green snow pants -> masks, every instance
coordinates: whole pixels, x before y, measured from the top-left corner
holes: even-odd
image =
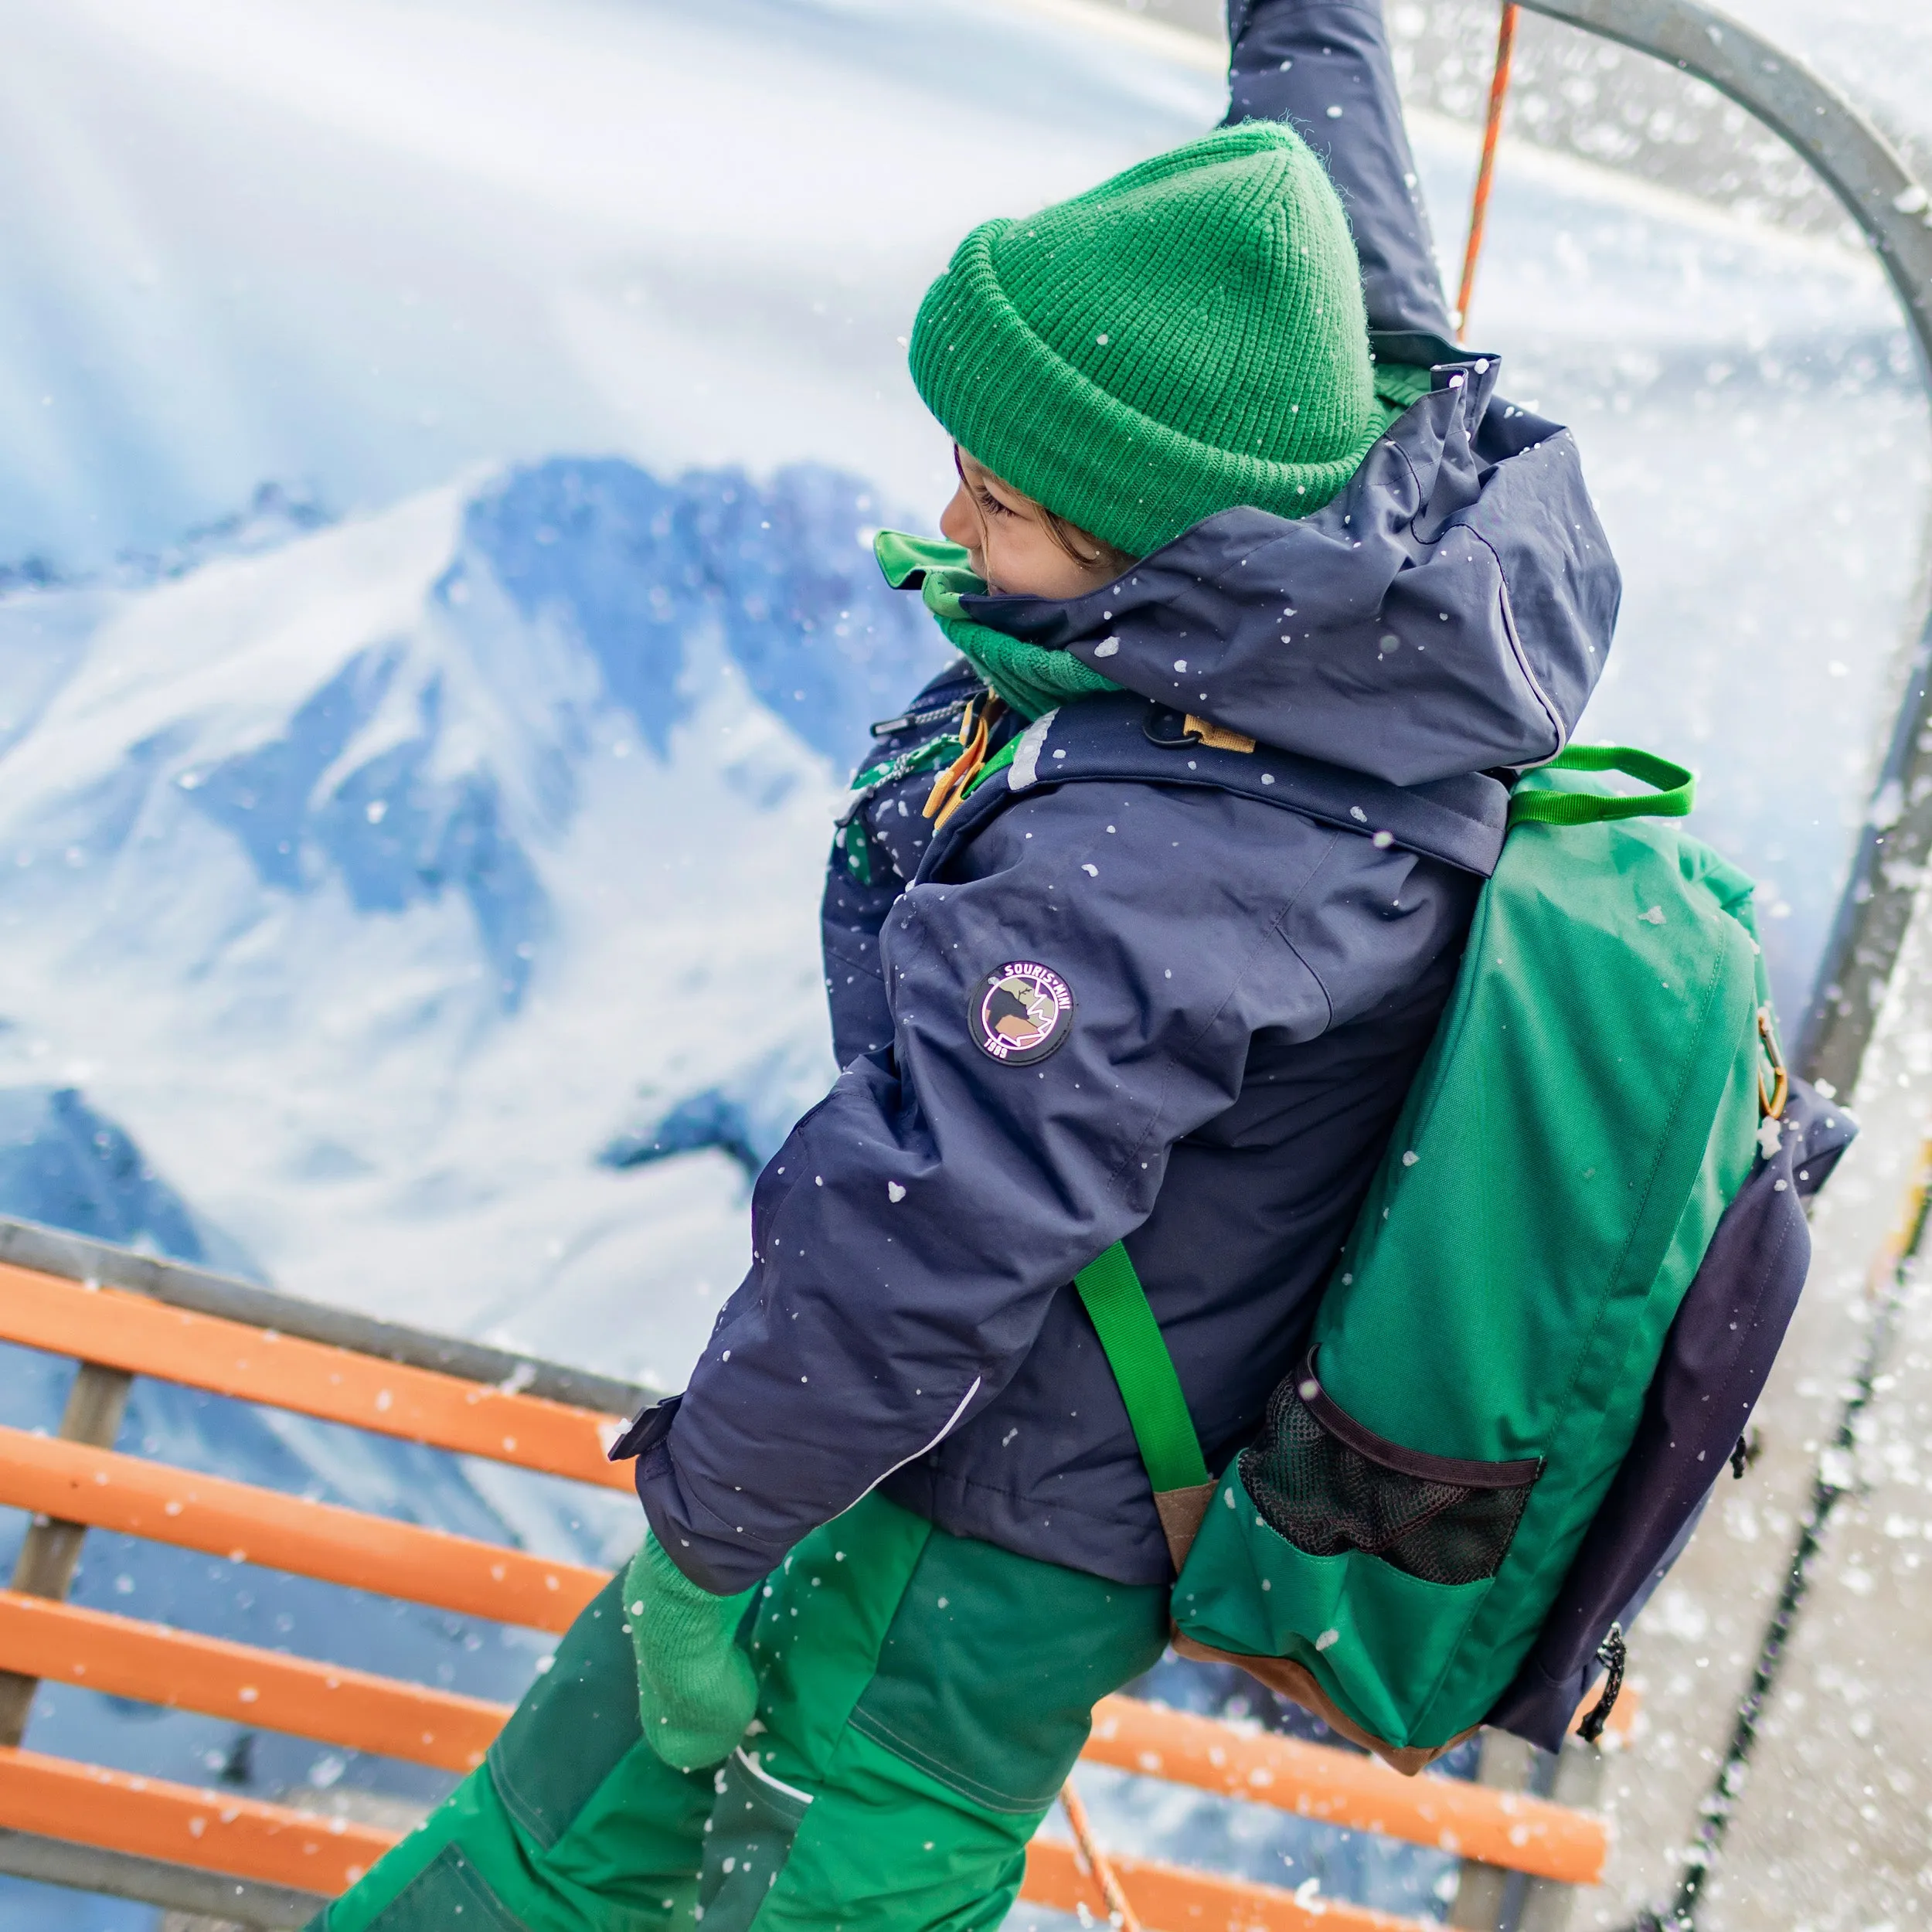
[[[1018,1893],[1028,1842],[1087,1740],[1093,1703],[1153,1665],[1166,1641],[1167,1591],[1124,1587],[952,1535],[875,1495],[806,1539],[767,1583],[742,1633],[760,1679],[760,1714],[740,1749],[716,1771],[679,1773],[658,1759],[641,1736],[634,1664],[615,1580],[580,1616],[476,1772],[349,1892],[312,1921],[308,1932],[659,1932],[703,1921],[703,1932],[963,1932],[998,1927]]]

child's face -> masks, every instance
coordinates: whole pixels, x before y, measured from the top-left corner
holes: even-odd
[[[960,485],[940,516],[940,529],[946,539],[968,550],[974,571],[995,592],[1067,600],[1100,588],[1119,574],[1119,559],[1090,537],[1063,525],[1075,555],[1056,539],[1039,504],[998,478],[956,444],[955,457]]]

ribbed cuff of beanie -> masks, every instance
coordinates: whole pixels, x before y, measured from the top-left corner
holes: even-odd
[[[1288,517],[1310,513],[1341,492],[1391,417],[1376,396],[1357,260],[1343,212],[1320,162],[1293,131],[1267,121],[1221,129],[1024,221],[989,221],[970,233],[925,298],[912,331],[910,366],[922,399],[957,442],[999,477],[1093,535],[1138,558],[1151,553],[1208,516],[1243,504]]]

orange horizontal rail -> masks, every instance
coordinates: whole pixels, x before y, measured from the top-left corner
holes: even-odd
[[[1601,1818],[1543,1800],[1438,1775],[1407,1778],[1373,1759],[1269,1733],[1243,1733],[1216,1719],[1112,1696],[1100,1701],[1084,1756],[1090,1761],[1275,1806],[1311,1820],[1402,1839],[1490,1864],[1572,1883],[1592,1886],[1600,1881],[1609,1849],[1608,1828]]]
[[[0,1827],[331,1896],[347,1889],[400,1835],[373,1827],[12,1748],[0,1747]]]
[[[451,1534],[91,1447],[0,1427],[0,1504],[451,1611],[561,1634],[607,1580],[603,1573]]]
[[[607,1461],[605,1435],[617,1420],[597,1412],[173,1307],[137,1293],[83,1284],[0,1262],[0,1340],[302,1413],[376,1433],[625,1491],[633,1485],[631,1467]]]
[[[507,1706],[36,1597],[0,1590],[0,1668],[240,1721],[351,1749],[464,1771],[478,1764],[509,1712]],[[1546,1802],[1445,1778],[1406,1779],[1372,1760],[1274,1734],[1244,1734],[1215,1719],[1114,1696],[1098,1706],[1087,1760],[1268,1804],[1341,1828],[1372,1832],[1573,1884],[1597,1883],[1608,1847],[1601,1821]]]
[[[1292,1891],[1198,1870],[1110,1852],[1107,1856],[1138,1918],[1162,1932],[1437,1932],[1424,1921],[1393,1915],[1339,1900],[1311,1896],[1305,1902]],[[1073,1845],[1051,1839],[1035,1839],[1029,1846],[1022,1897],[1036,1904],[1072,1913],[1083,1906],[1103,1926],[1109,1913],[1098,1885],[1082,1866]]]
[[[31,1677],[80,1685],[110,1695],[232,1719],[348,1749],[464,1772],[481,1763],[490,1743],[509,1715],[509,1707],[448,1692],[9,1591],[0,1591],[0,1667]]]
[[[0,1827],[332,1897],[349,1889],[401,1835],[393,1831],[15,1749],[0,1749]],[[1150,1861],[1121,1857],[1111,1861],[1143,1921],[1165,1932],[1423,1932],[1421,1923],[1332,1900],[1302,1901],[1284,1889]],[[1105,1904],[1070,1845],[1043,1839],[1029,1845],[1022,1896],[1036,1903],[1072,1911],[1083,1905],[1104,1919]]]

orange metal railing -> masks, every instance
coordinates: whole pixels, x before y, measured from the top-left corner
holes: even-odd
[[[448,1610],[561,1633],[608,1579],[600,1573],[451,1534],[117,1453],[0,1427],[0,1505]]]
[[[0,1660],[21,1675],[90,1688],[105,1694],[240,1722],[344,1748],[464,1773],[477,1766],[509,1713],[509,1707],[455,1693],[5,1590],[0,1593]]]
[[[0,1338],[124,1375],[143,1374],[401,1438],[608,1487],[629,1482],[603,1455],[618,1418],[585,1407],[168,1303],[129,1287],[100,1287],[0,1261]],[[0,1502],[60,1523],[109,1529],[492,1620],[560,1633],[607,1580],[600,1572],[94,1446],[0,1427]],[[0,1590],[0,1672],[77,1685],[460,1773],[478,1765],[508,1710],[482,1700],[92,1610],[19,1590]],[[1443,1777],[1406,1778],[1369,1758],[1113,1696],[1098,1706],[1088,1760],[1573,1886],[1599,1880],[1608,1848],[1602,1821],[1564,1806]],[[342,1889],[393,1840],[383,1830],[0,1747],[0,1828],[326,1897]],[[1141,1920],[1165,1932],[1223,1924],[1349,1932],[1420,1932],[1419,1922],[1206,1872],[1122,1856],[1112,1862]],[[1106,1902],[1072,1847],[1041,1840],[1030,1851],[1025,1896],[1039,1903],[1106,1916]]]
[[[120,1289],[93,1287],[0,1261],[0,1338],[132,1374],[148,1376],[383,1434],[627,1492],[632,1487],[628,1468],[610,1464],[604,1454],[621,1419],[181,1308]]]
[[[1086,1758],[1118,1768],[1273,1806],[1303,1818],[1444,1850],[1485,1863],[1573,1884],[1594,1884],[1600,1877],[1607,1850],[1607,1831],[1601,1819],[1549,1801],[1446,1777],[1406,1777],[1376,1760],[1272,1733],[1247,1733],[1211,1719],[1114,1696],[1098,1705]]]

